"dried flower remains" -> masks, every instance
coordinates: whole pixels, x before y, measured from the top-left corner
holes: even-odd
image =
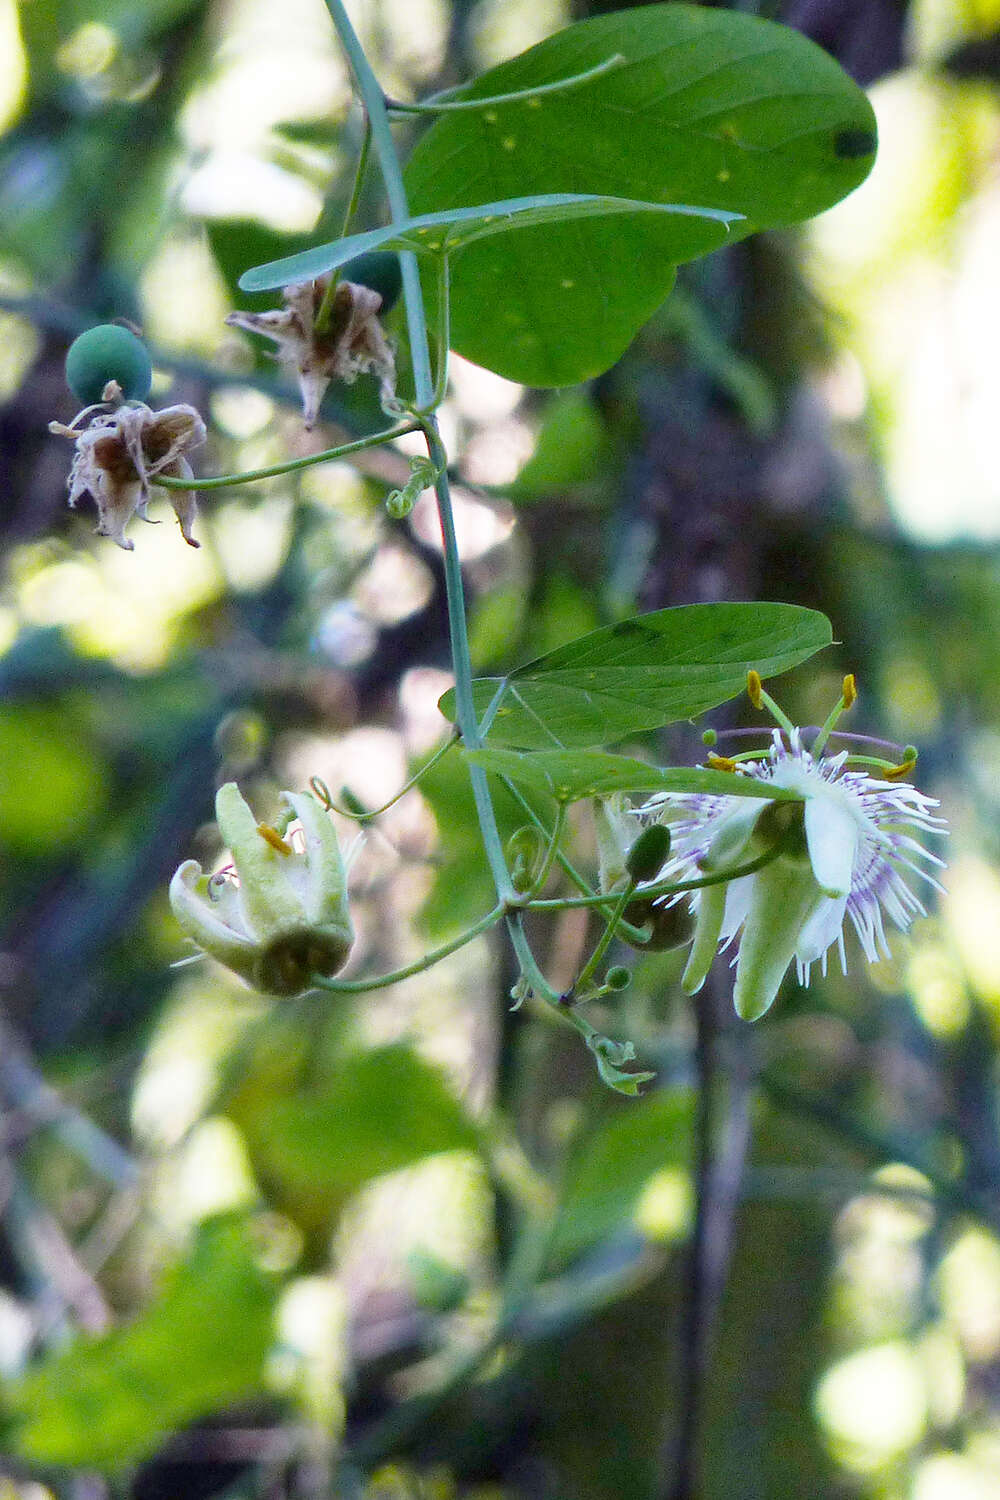
[[[305,427],[314,427],[322,399],[332,379],[353,383],[359,374],[372,373],[378,378],[383,403],[395,397],[395,357],[378,319],[383,297],[371,288],[344,280],[338,282],[326,307],[330,274],[282,288],[285,309],[259,313],[235,311],[226,318],[227,324],[263,335],[277,345],[274,357],[297,375],[302,397]]]
[[[194,475],[185,455],[205,441],[206,429],[200,414],[190,405],[178,404],[155,411],[141,401],[123,402],[119,384],[112,380],[104,387],[102,403],[83,409],[69,425],[54,421],[49,424],[50,432],[73,440],[76,448],[69,476],[69,505],[74,508],[82,494],[89,492],[97,504],[99,519],[97,534],[109,537],[125,550],[133,550],[134,544],[126,535],[126,529],[134,514],[147,521],[152,479],[160,475],[188,480]],[[171,488],[168,493],[186,543],[194,547],[200,546],[191,532],[197,509],[193,491]]]

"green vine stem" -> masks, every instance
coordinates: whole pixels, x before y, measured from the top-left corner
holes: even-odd
[[[543,861],[529,889],[525,894],[529,901],[544,890],[554,865],[566,825],[567,811],[565,804],[560,804],[553,827],[548,836],[548,840]]]
[[[448,91],[416,103],[406,103],[392,99],[386,99],[386,105],[391,114],[406,115],[437,114],[447,112],[467,111],[531,100],[547,94],[566,91],[585,84],[625,64],[627,60],[622,54],[616,53],[584,72],[548,83],[502,94],[471,99],[451,100],[444,97]]]
[[[640,888],[638,893],[644,899],[655,899],[661,896],[677,894],[725,883],[756,872],[775,859],[784,851],[784,843],[778,842],[752,861],[716,873],[679,882],[661,882]],[[586,907],[608,906],[608,896],[599,894],[593,896],[571,897],[525,901],[525,909],[555,911]]]
[[[496,924],[506,913],[506,904],[499,904],[490,912],[455,938],[410,964],[388,974],[354,981],[331,979],[315,976],[314,983],[319,988],[342,994],[358,994],[386,988],[423,972],[470,942]]]
[[[621,892],[605,928],[590,957],[578,975],[573,990],[581,998],[586,998],[585,993],[586,988],[611,945],[617,933],[626,908],[635,893],[635,881],[630,881]]]
[[[212,490],[254,482],[329,462],[375,447],[386,444],[401,436],[421,429],[423,422],[413,419],[379,433],[321,452],[270,466],[240,473],[199,479],[176,478],[159,474],[151,477],[151,483],[165,488],[187,490]]]
[[[326,807],[341,816],[361,824],[368,824],[396,805],[411,789],[418,785],[422,778],[439,763],[460,738],[456,730],[438,747],[424,764],[386,801],[378,807],[371,809],[363,808],[360,804],[355,808],[346,807],[337,803],[320,777],[314,776],[310,778],[310,788]],[[353,796],[348,788],[343,788],[341,796]]]
[[[595,892],[587,880],[575,866],[562,848],[557,846],[555,850],[555,860],[584,897],[592,898],[594,907],[608,919],[614,907],[614,895]],[[514,782],[503,776],[503,784],[535,827],[545,839],[547,844],[552,835],[546,824],[539,816]],[[619,933],[629,940],[642,944],[648,934],[646,930],[638,928],[623,920],[619,925]]]
[[[438,472],[435,491],[442,541],[451,651],[455,682],[458,727],[467,747],[478,748],[481,742],[472,689],[472,670],[466,622],[464,591],[447,470],[447,459],[433,414],[422,417],[429,455]],[[409,209],[385,99],[341,0],[324,0],[346,52],[371,126],[372,142],[382,173],[392,222],[399,225],[409,219]],[[411,250],[399,252],[417,410],[429,411],[436,386],[432,374],[421,283],[416,256]],[[506,903],[513,894],[485,772],[472,766],[470,776],[481,836],[500,902]],[[513,922],[510,933],[521,958],[526,943],[515,937]]]
[[[342,237],[346,237],[359,202],[368,164],[371,142],[371,124],[366,114],[362,142],[349,201],[346,207],[341,231]],[[333,309],[336,290],[343,267],[333,269],[314,321],[314,331],[319,334],[326,329]]]

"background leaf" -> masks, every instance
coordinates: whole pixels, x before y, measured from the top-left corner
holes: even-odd
[[[274,1288],[258,1268],[242,1221],[218,1220],[203,1228],[190,1259],[169,1271],[159,1298],[135,1323],[87,1343],[79,1342],[44,1360],[8,1390],[8,1403],[21,1422],[16,1447],[22,1455],[35,1461],[115,1470],[146,1454],[171,1430],[261,1389],[261,1367],[270,1344]]]
[[[521,505],[592,481],[608,469],[610,453],[607,430],[595,405],[585,392],[573,390],[555,396],[546,411],[536,441],[534,451],[506,490],[507,496]]]
[[[655,1172],[667,1166],[687,1166],[690,1157],[693,1108],[693,1092],[683,1087],[651,1094],[624,1109],[614,1109],[587,1138],[570,1166],[550,1253],[556,1261],[579,1252],[626,1225],[645,1184]]]
[[[634,617],[582,637],[511,673],[506,679],[480,679],[473,685],[477,712],[483,716],[501,689],[501,697],[487,737],[491,744],[540,749],[594,746],[695,715],[739,694],[745,687],[747,671],[752,667],[764,678],[789,670],[832,642],[830,622],[819,611],[778,604],[727,603],[683,606]],[[440,699],[441,712],[454,721],[454,693],[452,689]]]
[[[571,802],[595,796],[608,796],[616,792],[649,792],[700,793],[721,796],[743,796],[781,800],[797,800],[795,793],[758,779],[721,770],[697,768],[659,768],[630,757],[585,750],[522,752],[493,748],[463,752],[468,760],[521,786],[547,793],[560,802]]]
[[[460,1149],[476,1149],[478,1134],[440,1073],[405,1046],[394,1045],[350,1058],[321,1092],[296,1096],[274,1103],[256,1120],[260,1154],[270,1170],[295,1188],[349,1194],[374,1177],[400,1169],[431,1154]]]
[[[800,221],[832,205],[862,182],[874,162],[875,118],[863,94],[833,59],[796,31],[730,11],[675,4],[645,6],[580,22],[482,75],[458,97],[492,96],[576,75],[620,53],[627,61],[587,84],[533,99],[440,117],[419,143],[406,169],[406,185],[414,214],[533,192],[609,192],[646,200],[687,202],[723,208],[747,216],[737,233]],[[639,218],[548,227],[472,248],[455,263],[452,296],[452,343],[456,351],[511,379],[537,386],[573,384],[607,369],[671,289],[674,265],[688,257],[673,239],[674,225]]]

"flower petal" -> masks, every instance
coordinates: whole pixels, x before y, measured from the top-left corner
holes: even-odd
[[[800,964],[807,966],[822,956],[841,934],[846,912],[848,898],[844,896],[836,899],[823,898],[801,928],[795,952]]]
[[[306,916],[310,926],[321,926],[331,936],[336,935],[342,939],[348,951],[353,942],[354,934],[346,892],[346,873],[335,828],[330,816],[311,794],[286,792],[282,795],[301,823],[306,841],[305,859],[307,876],[304,892]]]
[[[704,871],[715,873],[739,864],[747,855],[758,820],[764,808],[774,804],[749,798],[731,799],[725,800],[737,802],[736,806],[722,817],[712,837],[707,851],[699,862]]]
[[[257,951],[255,944],[238,933],[224,921],[208,893],[208,878],[203,875],[200,865],[193,859],[181,864],[171,879],[169,890],[170,905],[181,927],[205,951],[245,978],[251,979]]]
[[[827,896],[836,899],[848,896],[861,831],[857,816],[843,800],[843,792],[821,785],[806,799],[804,812],[806,839],[813,873],[817,883]]]
[[[197,506],[196,497],[193,491],[171,489],[169,492],[170,500],[178,520],[183,538],[192,547],[197,548],[201,545],[192,535],[192,527],[197,515]],[[185,457],[179,457],[163,467],[163,473],[174,477],[188,479],[193,478],[193,470]]]
[[[232,853],[240,883],[240,901],[249,934],[262,944],[281,934],[309,924],[302,901],[296,892],[284,867],[286,862],[302,858],[291,852],[286,854],[273,847],[259,834],[257,822],[234,781],[221,786],[216,797],[216,816],[222,838]]]

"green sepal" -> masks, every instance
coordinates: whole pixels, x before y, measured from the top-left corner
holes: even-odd
[[[702,888],[698,900],[694,940],[682,977],[682,987],[687,995],[694,995],[703,985],[713,962],[721,932],[725,911],[727,884],[721,881],[719,884]]]
[[[204,875],[197,861],[188,859],[178,867],[170,882],[169,899],[172,910],[183,929],[200,947],[252,983],[258,949],[253,942],[234,931],[213,908],[216,904],[210,893],[210,877]]]
[[[295,855],[282,853],[270,845],[260,834],[256,820],[234,781],[219,787],[216,798],[216,817],[222,839],[231,852],[240,882],[241,902],[248,926],[259,942],[264,943],[290,928],[302,927],[304,920],[303,902],[288,878],[288,865]]]
[[[797,863],[779,858],[753,875],[751,901],[740,943],[734,990],[734,1003],[738,1016],[747,1021],[755,1021],[765,1014],[775,1000],[785,973],[793,958],[803,926],[824,898],[812,875]]]

